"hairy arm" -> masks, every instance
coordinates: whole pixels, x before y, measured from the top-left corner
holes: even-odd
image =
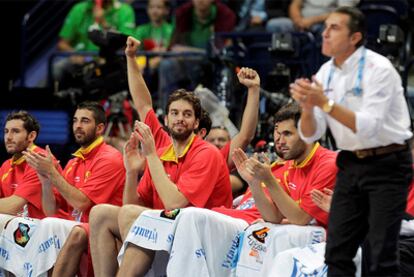
[[[0,213],[2,214],[6,214],[15,215],[22,211],[23,208],[26,203],[27,205],[27,201],[23,198],[19,196],[15,195],[11,195],[11,196],[3,198],[0,199]]]
[[[282,188],[273,175],[271,178],[267,178],[265,182],[269,190],[269,192],[273,201],[283,215],[291,224],[304,225],[308,224],[311,221],[312,217],[302,209],[299,206]]]
[[[147,161],[147,165],[151,174],[151,177],[158,194],[164,205],[165,209],[172,209],[179,208],[187,206],[189,202],[185,196],[179,191],[175,183],[172,182],[168,177],[166,173],[163,165],[156,152],[154,139],[151,132],[150,128],[145,124],[139,121],[136,125],[136,134],[142,146],[142,154],[146,157]]]
[[[139,115],[141,121],[144,121],[149,110],[153,109],[151,95],[149,91],[136,61],[136,52],[140,44],[139,41],[132,37],[128,37],[127,41],[127,45],[125,51],[127,62],[127,70],[129,89],[130,90],[134,105]]]
[[[268,198],[263,190],[262,184],[262,180],[256,176],[252,166],[253,166],[255,162],[252,158],[248,158],[246,154],[239,148],[234,151],[233,156],[233,160],[240,175],[249,185],[253,197],[257,208],[265,221],[275,223],[279,223],[283,220],[283,216],[278,209],[274,204],[271,199]]]
[[[53,187],[50,181],[47,177],[40,174],[38,174],[38,177],[42,185],[42,207],[43,211],[47,216],[51,216],[56,213],[57,208],[56,205],[56,201],[55,196],[53,192]]]
[[[59,192],[71,206],[81,211],[85,210],[91,207],[93,203],[85,194],[75,187],[68,183],[58,170],[56,167],[52,158],[52,154],[49,147],[46,145],[47,155],[45,156],[40,154],[32,151],[24,151],[25,158],[29,165],[36,170],[39,175],[47,176],[51,184],[56,187]]]
[[[258,115],[260,95],[260,80],[259,76],[256,71],[249,68],[242,68],[238,74],[239,81],[248,88],[248,93],[246,106],[243,114],[241,126],[240,131],[237,135],[232,138],[230,146],[230,154],[227,163],[231,169],[233,162],[231,156],[234,150],[238,148],[245,149],[254,137],[258,120]]]
[[[139,140],[136,132],[132,132],[130,138],[126,143],[123,149],[123,155],[124,165],[126,170],[126,174],[125,185],[123,195],[123,204],[134,204],[143,205],[143,203],[140,199],[136,192],[138,179],[139,175],[142,174],[145,168],[145,158],[140,153],[138,149]]]

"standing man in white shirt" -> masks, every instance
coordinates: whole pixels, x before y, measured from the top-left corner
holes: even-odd
[[[399,75],[390,62],[384,57],[363,47],[365,18],[358,9],[346,7],[337,8],[326,20],[323,35],[322,53],[332,58],[323,65],[313,80],[298,79],[290,87],[291,95],[303,107],[299,128],[302,139],[309,143],[320,138],[329,125],[338,147],[342,150],[337,157],[338,174],[328,226],[328,235],[325,259],[328,266],[328,276],[351,276],[355,274],[355,266],[352,260],[359,246],[365,240],[363,250],[368,256],[366,276],[399,276],[397,242],[402,218],[406,204],[407,191],[412,175],[412,160],[409,146],[407,142],[412,136],[410,129],[410,118]]]

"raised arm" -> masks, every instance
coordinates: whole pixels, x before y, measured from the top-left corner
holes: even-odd
[[[130,36],[128,36],[125,52],[126,57],[127,61],[127,68],[129,89],[133,100],[134,105],[139,115],[141,121],[144,121],[146,116],[149,111],[153,108],[151,95],[146,85],[145,81],[143,77],[136,61],[136,52],[141,42]]]
[[[243,114],[241,126],[240,131],[237,135],[233,137],[230,146],[230,154],[227,162],[229,166],[233,166],[232,154],[234,150],[238,148],[245,149],[254,137],[258,120],[258,116],[260,92],[260,78],[257,72],[249,68],[242,68],[237,75],[240,83],[244,85],[248,88],[248,93],[246,105]]]

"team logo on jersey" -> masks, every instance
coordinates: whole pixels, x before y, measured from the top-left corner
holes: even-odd
[[[262,243],[265,243],[265,239],[268,235],[268,231],[271,230],[267,227],[264,227],[260,229],[252,232],[252,236],[258,241]]]
[[[85,183],[91,174],[91,171],[86,171],[84,179],[84,181]]]
[[[295,184],[291,182],[289,182],[288,185],[289,188],[293,190],[296,190],[297,188],[296,184]]]
[[[180,211],[180,209],[175,209],[173,210],[163,210],[160,215],[160,217],[163,217],[168,219],[175,220],[175,219],[178,215]]]
[[[18,227],[15,231],[14,234],[14,239],[15,243],[21,246],[21,247],[25,247],[27,243],[28,243],[30,239],[29,234],[30,229],[29,225],[19,222]]]

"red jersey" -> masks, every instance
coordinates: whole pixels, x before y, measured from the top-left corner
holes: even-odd
[[[171,180],[178,188],[181,193],[187,198],[189,205],[202,208],[211,208],[220,206],[231,207],[232,201],[232,195],[228,169],[225,162],[218,149],[213,145],[205,141],[194,135],[186,147],[182,155],[177,158],[176,157],[172,144],[165,148],[159,149],[158,154],[163,164],[165,171]],[[155,209],[164,209],[164,206],[160,198],[152,181],[150,172],[147,166],[136,191],[147,207]]]
[[[413,216],[414,216],[414,178],[410,186],[408,195],[407,202],[406,212]]]
[[[166,132],[160,123],[153,109],[151,109],[147,114],[144,123],[149,126],[153,135],[155,143],[155,146],[157,150],[164,147],[169,146],[172,142],[172,140],[168,133]]]
[[[75,158],[71,159],[66,166],[64,170],[63,175],[67,182],[74,186],[82,192],[95,204],[107,203],[120,206],[122,205],[122,197],[125,180],[125,170],[121,153],[117,150],[103,141],[103,137],[99,137],[90,145],[86,148],[81,148],[74,153]],[[90,209],[81,213],[72,207],[67,207],[72,219],[83,222],[88,222]]]
[[[228,160],[230,155],[230,151],[231,141],[230,141],[226,143],[223,148],[220,149],[220,152],[224,158],[227,163]]]
[[[244,194],[240,202],[236,208],[232,209],[224,207],[213,208],[212,210],[232,217],[242,219],[246,221],[246,222],[250,224],[256,220],[262,217],[260,213],[255,204],[255,202],[249,187]],[[284,162],[277,162],[272,165],[272,172],[276,179],[280,182],[283,176],[284,168]],[[269,195],[266,188],[265,193]]]
[[[154,111],[151,109],[147,114],[144,123],[149,126],[153,135],[155,141],[155,145],[156,149],[159,149],[168,146],[172,143],[172,140],[168,133],[162,126],[159,122],[159,121]],[[224,158],[227,164],[227,162],[230,154],[230,150],[231,142],[228,142],[223,148],[219,150],[221,154]],[[231,170],[235,167],[233,165],[233,168],[229,168],[229,170]]]
[[[0,188],[2,197],[8,197],[14,195],[24,198],[27,202],[27,206],[18,214],[25,216],[41,219],[47,216],[43,212],[41,202],[42,204],[42,186],[40,181],[37,176],[36,170],[29,166],[26,161],[24,156],[23,156],[16,160],[12,158],[4,162],[0,169]],[[30,150],[45,155],[47,154],[45,150],[35,145],[30,146]],[[66,218],[66,214],[62,211],[58,210],[57,214],[53,216]],[[59,170],[61,171],[60,165]]]
[[[328,213],[322,210],[312,201],[310,193],[312,189],[317,189],[323,192],[323,188],[328,188],[332,190],[335,184],[336,176],[337,173],[336,160],[337,153],[324,148],[317,143],[312,150],[306,159],[299,164],[291,160],[286,162],[287,170],[284,172],[284,176],[281,183],[286,191],[294,201],[295,200],[302,209],[316,220],[319,225],[326,227],[328,220]]]

